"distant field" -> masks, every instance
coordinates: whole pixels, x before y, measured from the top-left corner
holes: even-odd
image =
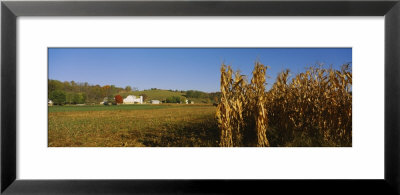
[[[114,105],[110,106],[98,105],[89,106],[91,105],[77,106],[52,106],[48,107],[49,109],[48,108],[49,113],[54,112],[61,112],[80,111],[97,111],[118,110],[139,110],[158,109],[175,107],[179,106],[180,107],[204,107],[204,105],[187,105],[167,104],[156,105],[148,104],[135,104],[133,105]]]
[[[119,93],[124,97],[131,94],[138,96],[142,95],[140,94],[145,94],[148,96],[146,101],[153,100],[164,100],[168,97],[177,96],[182,97],[186,94],[178,91],[173,91],[158,89],[154,90],[151,90],[137,91],[126,93]],[[190,100],[195,102],[196,104],[199,103],[209,102],[210,100],[207,98],[187,98]]]
[[[57,106],[49,107],[48,136],[48,147],[106,147],[137,146],[142,147],[146,146],[165,147],[191,147],[196,146],[211,147],[218,146],[219,138],[219,132],[215,118],[216,107],[209,105],[134,105],[106,106],[99,105],[95,106]]]
[[[185,95],[185,93],[172,91],[158,89],[156,90],[150,90],[140,91],[136,91],[126,94],[120,94],[125,96],[131,94],[138,96],[141,94],[145,94],[148,96],[148,100],[163,100],[168,97],[175,96],[181,96]]]

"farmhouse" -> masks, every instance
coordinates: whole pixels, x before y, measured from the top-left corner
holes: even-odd
[[[127,96],[127,97],[123,99],[123,103],[126,104],[134,104],[136,103],[143,104],[143,96],[140,96],[138,99],[137,97],[133,95],[131,95]]]
[[[160,101],[158,100],[150,100],[150,103],[153,104],[160,104]]]

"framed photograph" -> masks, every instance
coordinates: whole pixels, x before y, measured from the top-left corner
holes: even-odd
[[[222,194],[267,192],[329,194],[376,192],[386,194],[400,194],[398,96],[400,6],[398,0],[378,1],[264,1],[2,1],[1,6],[1,192],[7,194],[89,194],[94,193],[117,194],[170,193]]]
[[[216,147],[220,146],[255,147],[352,147],[352,48],[151,48],[48,48],[48,147]],[[231,65],[219,64],[220,58],[231,61]],[[261,63],[265,60],[271,61],[268,66]]]

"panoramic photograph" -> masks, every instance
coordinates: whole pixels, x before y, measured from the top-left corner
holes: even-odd
[[[48,48],[48,147],[352,147],[352,48]]]

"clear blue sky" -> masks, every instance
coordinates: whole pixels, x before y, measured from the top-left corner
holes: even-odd
[[[153,88],[166,89],[191,90],[189,89],[211,92],[219,91],[220,83],[220,68],[222,62],[232,66],[234,70],[240,69],[242,73],[250,76],[256,60],[271,67],[267,71],[269,88],[279,72],[287,68],[294,73],[304,71],[306,67],[320,63],[324,63],[328,68],[331,64],[334,68],[338,68],[345,63],[352,62],[352,48],[347,48],[49,48],[49,79],[64,81],[87,82],[91,84],[108,85],[114,85],[118,87],[124,87],[128,85],[136,87],[140,90]]]

